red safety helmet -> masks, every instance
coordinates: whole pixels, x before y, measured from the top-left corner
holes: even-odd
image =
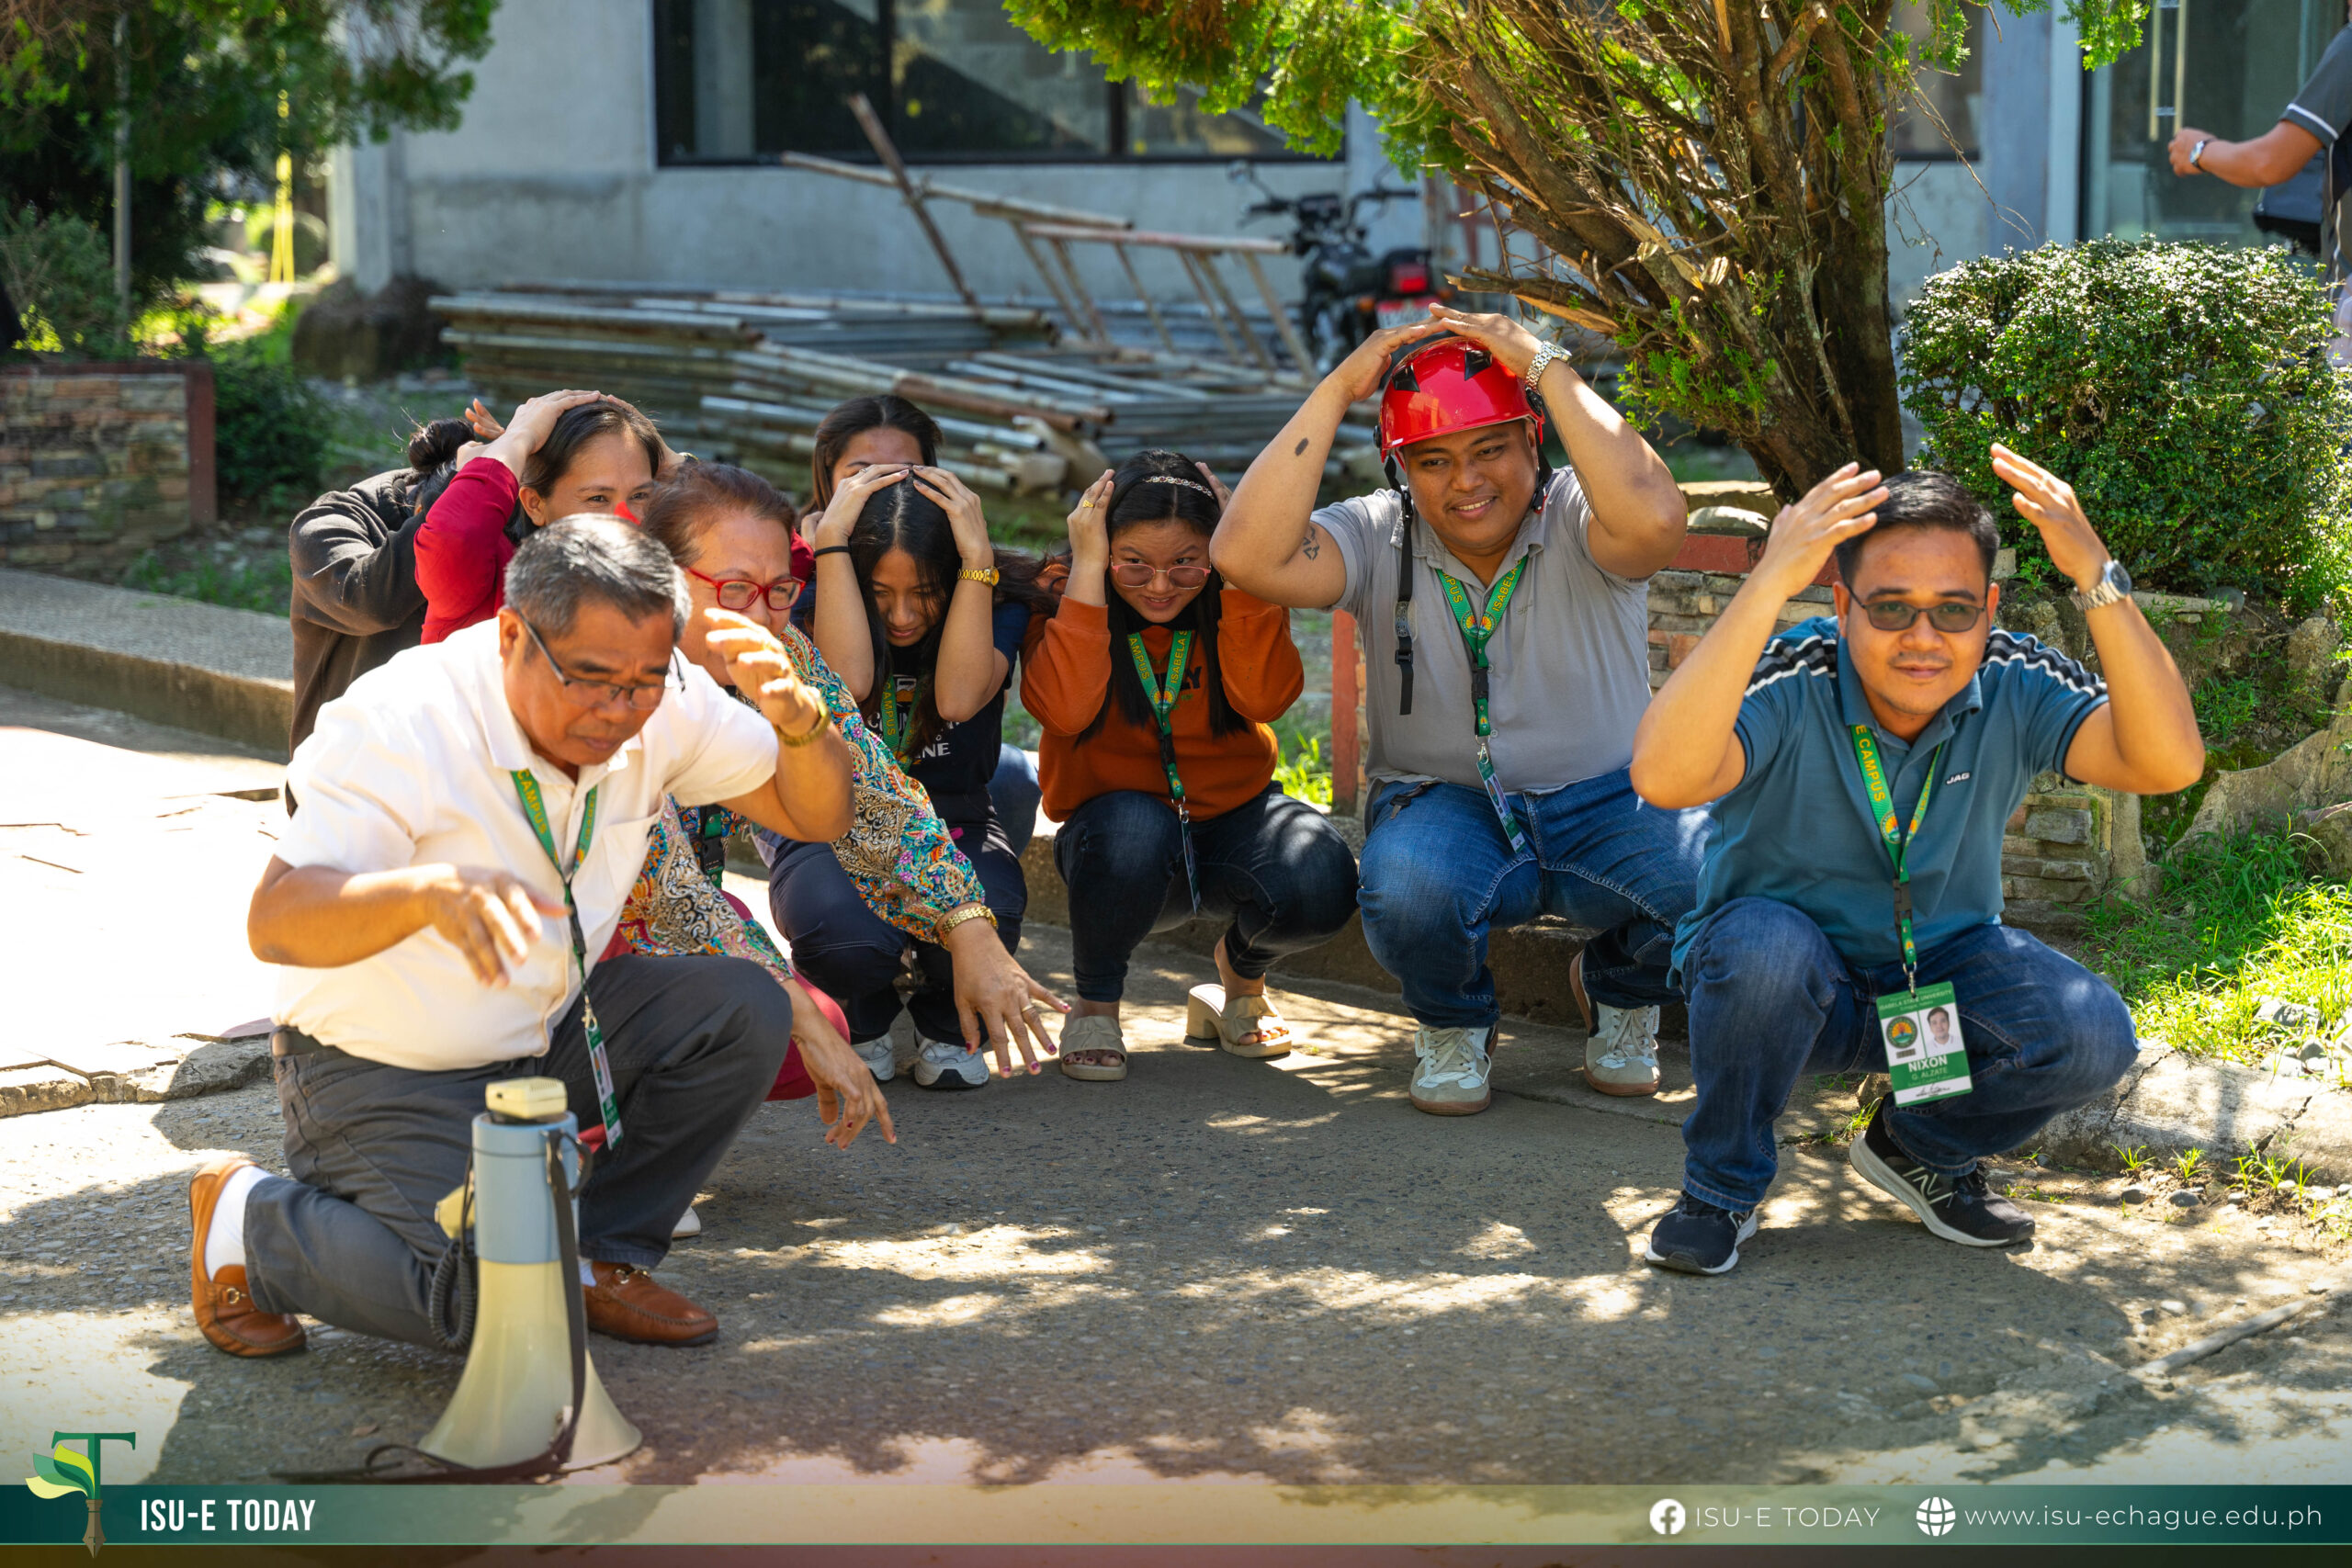
[[[1532,403],[1522,384],[1475,341],[1450,334],[1407,345],[1393,360],[1384,378],[1378,418],[1378,448],[1384,462],[1406,446],[1473,428],[1516,420],[1529,420],[1540,451],[1544,431],[1544,415]]]

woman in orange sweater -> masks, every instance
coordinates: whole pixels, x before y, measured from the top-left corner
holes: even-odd
[[[1264,974],[1277,958],[1329,941],[1355,910],[1356,862],[1322,815],[1272,784],[1279,747],[1268,725],[1299,696],[1304,675],[1284,610],[1223,584],[1209,564],[1208,546],[1226,497],[1206,468],[1170,451],[1146,451],[1095,482],[1069,518],[1069,556],[1048,566],[1040,581],[1062,581],[1058,610],[1032,623],[1022,659],[1021,699],[1043,728],[1039,766],[1046,815],[1061,825],[1055,857],[1069,891],[1078,1002],[1062,1035],[1061,1069],[1071,1077],[1115,1081],[1127,1074],[1118,1012],[1129,955],[1149,935],[1205,912],[1231,917],[1215,955],[1222,987],[1195,987],[1189,1004],[1187,1039],[1256,1058],[1288,1053],[1291,1033],[1265,995]]]

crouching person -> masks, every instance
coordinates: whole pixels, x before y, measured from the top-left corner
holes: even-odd
[[[1995,466],[2085,610],[2107,682],[2033,639],[1994,628],[1996,530],[1991,515],[1946,474],[1839,471],[1781,514],[1750,580],[1643,716],[1634,744],[1632,782],[1644,797],[1668,807],[1715,803],[1697,908],[1679,923],[1675,958],[1689,1000],[1697,1106],[1685,1123],[1685,1190],[1648,1240],[1647,1261],[1674,1270],[1717,1275],[1733,1268],[1775,1173],[1774,1122],[1802,1075],[1887,1070],[1894,1088],[1849,1149],[1856,1172],[1948,1241],[1990,1248],[2029,1237],[2033,1220],[1989,1187],[1978,1162],[2024,1143],[2052,1118],[2108,1089],[2136,1052],[2132,1016],[2103,979],[2000,919],[2003,828],[2041,771],[2134,794],[2177,791],[2200,777],[2203,750],[2185,684],[2067,484],[1996,445]],[[1772,634],[1779,606],[1812,581],[1835,550],[1837,614]]]
[[[615,518],[572,518],[540,530],[514,554],[496,617],[392,660],[327,705],[288,770],[302,804],[263,875],[248,916],[253,950],[281,967],[274,1048],[289,1180],[233,1156],[209,1166],[191,1182],[194,1314],[209,1341],[233,1355],[273,1355],[302,1345],[297,1312],[357,1331],[430,1346],[429,1279],[446,1244],[432,1210],[465,1177],[472,1122],[492,1080],[537,1074],[560,1078],[599,1156],[580,1205],[587,1323],[614,1337],[658,1344],[702,1344],[718,1333],[713,1315],[653,1280],[676,1222],[775,1080],[793,1028],[789,997],[758,964],[737,958],[625,956],[601,962],[667,794],[688,805],[717,802],[795,838],[833,838],[847,829],[850,762],[820,699],[794,677],[764,631],[740,622],[711,640],[731,639],[731,673],[760,706],[739,704],[673,650],[689,600],[662,546]],[[843,1144],[876,1109],[862,1071],[831,1087],[845,1101],[831,1138]]]

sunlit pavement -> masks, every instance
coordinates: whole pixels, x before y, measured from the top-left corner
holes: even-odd
[[[1841,1147],[1796,1144],[1736,1271],[1713,1280],[1661,1275],[1638,1261],[1642,1238],[1677,1190],[1687,1074],[1672,1053],[1664,1102],[1601,1102],[1574,1084],[1581,1043],[1559,1030],[1508,1029],[1493,1110],[1474,1118],[1428,1118],[1406,1102],[1410,1031],[1372,993],[1330,987],[1281,993],[1307,1051],[1260,1063],[1182,1045],[1182,999],[1203,961],[1156,948],[1138,954],[1128,1007],[1131,1077],[1105,1086],[1046,1073],[956,1095],[890,1085],[899,1144],[826,1149],[809,1101],[765,1106],[698,1203],[705,1233],[673,1250],[663,1278],[719,1314],[720,1341],[691,1351],[594,1342],[598,1370],[647,1446],[594,1478],[666,1482],[1253,1479],[1301,1483],[2042,1479],[2341,1481],[2352,1474],[2352,1339],[2339,1313],[2246,1342],[2149,1389],[2127,1368],[2345,1271],[2345,1262],[2233,1220],[2127,1212],[2077,1182],[2078,1201],[2037,1203],[2038,1243],[1991,1255],[1943,1245],[1851,1176]],[[108,1457],[108,1479],[203,1483],[354,1461],[374,1442],[421,1435],[456,1385],[458,1359],[321,1328],[307,1353],[255,1363],[212,1352],[187,1318],[184,1180],[209,1151],[243,1149],[274,1165],[280,1129],[268,1089],[159,1104],[85,1106],[0,1121],[0,1413],[9,1429],[139,1429],[139,1450]],[[278,807],[211,795],[168,816],[153,757],[100,750],[85,714],[74,747],[48,731],[0,728],[0,891],[15,1046],[65,1032],[212,1031],[267,1010],[266,975],[242,950],[243,908]],[[1819,1085],[1783,1126],[1792,1135],[1842,1125],[1851,1096]],[[1033,929],[1023,959],[1066,987],[1067,936]],[[153,751],[201,751],[195,739],[121,726],[104,738]],[[62,708],[0,703],[0,725],[75,727]],[[82,831],[37,844],[28,829],[63,816]]]

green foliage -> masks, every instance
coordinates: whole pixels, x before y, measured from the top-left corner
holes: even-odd
[[[78,358],[110,359],[130,357],[133,348],[119,298],[107,243],[90,223],[66,214],[41,215],[29,204],[14,210],[0,206],[0,278],[22,317],[26,346]]]
[[[283,357],[273,358],[266,340],[232,343],[211,348],[208,354],[216,378],[216,441],[218,482],[223,498],[261,503],[277,511],[306,499],[320,488],[330,423],[320,400]]]
[[[2127,1175],[2136,1177],[2152,1164],[2145,1145],[2110,1144]]]
[[[2100,536],[2143,586],[2191,592],[2234,585],[2309,610],[2352,587],[2352,382],[2330,367],[2331,310],[2321,284],[2281,250],[2228,250],[2203,244],[2098,241],[1972,260],[1929,282],[1904,321],[1901,389],[1928,435],[1921,459],[1950,468],[2004,517],[2021,560],[2046,557],[2034,530],[2016,523],[1986,451],[1996,438],[2051,468],[2074,485]]]
[[[1332,802],[1333,780],[1329,763],[1322,757],[1319,739],[1309,734],[1287,752],[1273,774],[1273,782],[1292,797],[1328,807]]]
[[[2202,1149],[2191,1147],[2176,1156],[2173,1163],[2177,1179],[2185,1186],[2193,1186],[2201,1182],[2200,1169],[2204,1157]]]
[[[2256,1016],[2263,998],[2275,997],[2314,1007],[2330,1019],[2352,1006],[2352,889],[2314,874],[2311,840],[2283,834],[2257,832],[2232,838],[2204,836],[2178,845],[2162,864],[2160,891],[2143,905],[2118,897],[2091,911],[2085,958],[2111,980],[2132,1008],[2142,1038],[2159,1038],[2183,1050],[2252,1063],[2279,1043],[2277,1032]]]
[[[196,253],[206,242],[206,205],[220,188],[270,189],[281,150],[301,162],[361,135],[381,140],[392,128],[456,129],[473,80],[458,63],[486,53],[496,0],[33,0],[0,23],[0,206],[29,202],[43,210],[110,224],[119,82],[113,21],[125,17],[135,294],[155,299],[195,271]]]
[[[232,561],[187,552],[149,550],[134,561],[122,580],[125,587],[257,612],[284,615],[290,607],[290,564],[282,549],[254,560]]]

